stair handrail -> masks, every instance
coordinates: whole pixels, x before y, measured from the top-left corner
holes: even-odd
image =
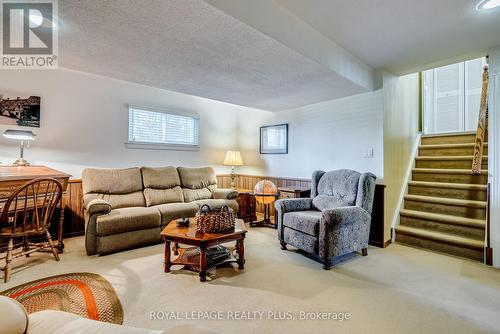
[[[478,120],[478,125],[476,135],[474,150],[473,156],[472,167],[471,171],[473,175],[477,175],[481,174],[481,168],[483,156],[483,150],[486,137],[487,130],[488,124],[488,82],[489,80],[488,65],[485,65],[483,71],[482,91],[481,96],[480,108]]]

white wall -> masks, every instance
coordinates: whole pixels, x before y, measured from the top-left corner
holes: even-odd
[[[489,154],[488,156],[489,182],[491,186],[490,201],[490,234],[491,246],[493,249],[493,265],[500,268],[500,153],[500,62],[500,46],[490,52],[489,66],[489,106],[488,120],[489,124],[488,133],[489,133],[488,146]]]
[[[266,175],[303,178],[310,178],[314,170],[330,170],[346,168],[362,171],[370,171],[382,179],[383,175],[383,95],[381,90],[344,98],[323,102],[292,110],[280,112],[273,115],[267,115],[259,122],[252,122],[250,126],[253,130],[252,149],[258,150],[259,140],[258,126],[285,123],[289,123],[289,155],[260,155],[264,163],[262,174]],[[363,158],[364,153],[372,148],[374,152],[374,158]]]
[[[384,147],[384,152],[383,163],[384,167],[385,201],[384,211],[385,221],[385,240],[390,239],[390,230],[395,218],[399,217],[399,207],[402,190],[406,188],[406,179],[409,165],[413,163],[413,159],[419,128],[419,74],[413,74],[400,77],[394,76],[386,73],[383,78],[384,92],[384,123],[383,127]]]
[[[26,159],[35,164],[45,164],[72,174],[74,178],[80,178],[82,168],[89,166],[104,167],[125,167],[147,165],[179,165],[190,166],[213,165],[218,172],[229,172],[228,168],[222,165],[226,150],[238,148],[240,118],[251,117],[262,118],[270,112],[238,106],[188,95],[65,69],[57,70],[0,70],[0,94],[13,97],[32,95],[41,96],[41,128],[26,128],[34,131],[39,137],[25,153]],[[178,109],[199,113],[201,118],[200,140],[201,146],[199,152],[183,151],[128,149],[124,144],[127,138],[128,103],[146,106]],[[5,164],[10,163],[18,156],[18,142],[0,136],[0,161]],[[256,165],[248,168],[259,169],[262,164],[258,158],[250,158],[247,163]],[[0,133],[13,126],[0,125]]]

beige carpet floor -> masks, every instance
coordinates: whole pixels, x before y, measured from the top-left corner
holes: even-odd
[[[128,325],[166,330],[170,333],[189,333],[196,329],[212,333],[486,333],[500,332],[500,271],[474,262],[393,244],[385,249],[369,248],[369,257],[347,256],[328,272],[323,270],[321,265],[294,251],[281,251],[274,230],[263,228],[249,230],[246,242],[246,269],[240,274],[236,267],[217,269],[217,276],[205,283],[200,283],[196,274],[186,271],[177,271],[175,266],[173,273],[165,274],[162,269],[162,244],[100,257],[85,255],[83,237],[68,239],[61,262],[56,262],[47,254],[35,254],[29,259],[16,260],[12,279],[8,284],[0,283],[0,291],[34,279],[63,273],[84,271],[98,273],[110,281],[118,293],[124,308],[124,323]],[[262,320],[151,320],[151,311],[178,312],[183,318],[188,311],[220,311],[224,318],[237,311],[265,311]],[[343,321],[327,320],[300,320],[300,311],[351,312],[351,319]],[[288,314],[294,315],[295,320],[278,320]]]

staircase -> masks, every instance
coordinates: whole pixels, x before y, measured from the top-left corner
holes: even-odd
[[[472,175],[471,170],[476,136],[475,132],[444,135],[430,135],[422,136],[419,152],[416,158],[411,180],[408,185],[408,193],[404,199],[404,208],[400,212],[400,224],[396,228],[396,241],[400,243],[471,259],[479,261],[483,261],[486,220],[487,188],[487,163],[488,145],[484,144],[481,171],[481,175]]]

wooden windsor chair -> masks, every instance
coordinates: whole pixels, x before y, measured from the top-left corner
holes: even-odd
[[[9,282],[11,275],[11,263],[13,259],[24,256],[28,257],[33,252],[50,250],[57,261],[60,261],[58,251],[55,247],[49,232],[50,223],[54,212],[62,196],[62,185],[58,180],[51,178],[39,178],[26,183],[14,191],[9,197],[3,207],[0,219],[0,241],[7,241],[6,255],[0,258],[1,260],[5,259],[5,269],[4,281]],[[38,242],[33,242],[32,238],[36,238]],[[21,251],[14,251],[21,247]],[[48,241],[39,241],[44,239]]]

